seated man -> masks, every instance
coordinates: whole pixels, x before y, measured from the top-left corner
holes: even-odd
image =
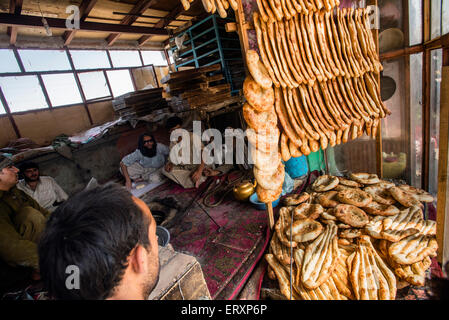
[[[138,148],[132,153],[124,157],[120,163],[120,170],[125,178],[126,187],[129,191],[132,187],[132,181],[139,182],[145,181],[150,182],[157,182],[161,181],[162,177],[160,168],[162,168],[167,159],[169,154],[169,150],[167,146],[161,143],[157,143],[153,136],[154,135],[144,133],[138,138]]]
[[[64,191],[52,177],[48,176],[40,176],[39,168],[37,164],[33,162],[27,162],[20,165],[20,172],[25,177],[17,183],[17,188],[25,192],[39,203],[43,207],[51,212],[55,210],[59,204],[68,199],[68,195]]]
[[[212,167],[205,164],[201,158],[201,164],[183,163],[175,165],[169,159],[163,169],[162,172],[165,176],[187,189],[193,187],[197,188],[206,180],[208,176],[215,176],[223,172],[213,169]],[[166,123],[166,128],[170,136],[174,130],[182,128],[182,119],[175,116],[168,119]],[[190,159],[193,159],[193,133],[189,131],[190,141]],[[170,143],[170,150],[183,139],[179,136],[178,141]]]
[[[50,296],[56,299],[83,299],[96,300],[103,299],[128,300],[147,299],[158,281],[159,275],[158,241],[156,235],[156,223],[147,205],[141,200],[132,196],[128,191],[116,184],[109,184],[89,190],[85,190],[73,196],[56,210],[49,219],[38,248],[41,277]]]
[[[16,187],[18,180],[18,170],[9,159],[0,155],[0,258],[9,265],[14,267],[19,266],[34,268],[36,277],[38,274],[38,264],[37,243],[45,226],[47,219],[50,215],[49,211],[43,208],[32,198]]]

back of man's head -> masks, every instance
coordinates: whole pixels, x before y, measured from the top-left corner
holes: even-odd
[[[150,219],[135,203],[130,193],[120,186],[113,184],[109,184],[86,191],[82,191],[63,203],[51,216],[41,237],[38,247],[40,270],[41,276],[50,295],[57,299],[105,299],[111,297],[115,288],[119,285],[127,267],[127,258],[136,245],[140,245],[146,248],[150,246],[148,234]],[[79,271],[79,286],[76,288],[76,279],[71,279],[70,274],[76,275],[74,271]]]

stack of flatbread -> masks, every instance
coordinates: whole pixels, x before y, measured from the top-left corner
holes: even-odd
[[[433,202],[433,197],[423,190],[405,185],[396,185],[392,182],[381,180],[375,174],[353,173],[346,178],[326,175],[318,177],[308,188],[307,192],[297,195],[289,195],[283,199],[284,206],[280,208],[279,215],[266,259],[269,264],[268,277],[278,280],[281,291],[287,299],[326,300],[395,300],[397,288],[409,285],[425,286],[426,272],[431,266],[431,258],[436,256],[438,247],[436,240],[436,222],[423,219],[422,202]],[[292,281],[293,293],[290,289],[290,277]]]
[[[380,120],[391,113],[382,101],[377,77],[383,68],[380,62],[370,27],[368,9],[333,9],[339,5],[339,1],[318,1],[258,0],[259,11],[252,14],[261,59],[275,87],[275,109],[282,127],[280,146],[283,161],[323,149],[358,138],[364,133],[374,138],[376,137]]]
[[[248,126],[247,133],[250,154],[254,165],[254,175],[257,181],[256,191],[260,201],[266,203],[270,203],[278,199],[281,193],[285,175],[285,171],[278,148],[278,144],[280,133],[277,125],[278,119],[274,109],[274,93],[271,80],[264,66],[260,61],[258,53],[250,49],[246,55],[247,64],[250,74],[245,80],[243,86],[243,90],[246,101],[242,109],[243,116]]]

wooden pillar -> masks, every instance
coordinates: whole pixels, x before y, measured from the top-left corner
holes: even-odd
[[[376,138],[376,171],[377,175],[381,178],[383,177],[383,159],[382,152],[383,154],[382,135],[382,120],[380,120],[379,123]],[[378,21],[380,24],[380,11],[378,5],[378,0],[368,0],[366,5],[373,6],[376,8],[374,20],[375,18],[374,28],[371,30],[372,32],[376,47],[377,54],[379,55],[379,30],[375,27],[378,27]],[[379,91],[380,89],[380,74],[375,74],[375,77],[379,85]],[[379,94],[380,97],[380,91]]]
[[[449,48],[443,48],[443,56],[442,79],[441,85],[440,116],[439,149],[438,180],[437,207],[437,240],[439,248],[438,253],[438,261],[444,265],[449,259],[449,236],[448,232],[449,228],[449,203],[448,199],[449,195],[449,178],[448,174],[449,170]]]
[[[430,150],[429,146],[430,144],[430,112],[431,80],[431,71],[430,67],[431,63],[431,53],[429,49],[425,49],[423,53],[422,88],[422,102],[423,106],[422,119],[423,145],[422,164],[422,181],[421,188],[427,191],[429,190],[429,172]],[[430,1],[422,0],[423,2],[422,6],[423,14],[423,44],[430,40],[431,34],[430,24],[431,12]]]

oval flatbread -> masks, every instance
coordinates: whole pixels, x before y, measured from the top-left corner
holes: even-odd
[[[285,176],[285,172],[284,165],[280,162],[278,167],[274,174],[265,174],[264,171],[259,170],[258,167],[254,167],[254,175],[256,179],[258,184],[265,189],[274,190],[278,188],[280,184],[282,185],[284,181]]]
[[[322,175],[315,180],[311,187],[314,191],[319,192],[323,192],[328,191],[334,188],[338,185],[339,181],[337,177],[335,177],[327,175]]]
[[[293,212],[294,216],[294,219],[304,219],[308,218],[313,220],[317,219],[324,210],[322,206],[320,204],[316,204],[302,203],[295,208]]]
[[[301,192],[303,193],[286,196],[283,200],[283,203],[288,206],[292,206],[301,204],[301,203],[305,202],[310,199],[310,194],[309,194],[305,192]]]
[[[367,205],[363,207],[363,209],[366,213],[379,216],[393,216],[400,213],[399,209],[396,206],[383,204],[379,203],[375,201],[372,201]]]
[[[391,195],[387,188],[380,187],[376,185],[371,185],[373,186],[368,186],[363,189],[366,192],[370,194],[373,198],[373,200],[379,203],[387,205],[392,205],[396,203],[396,201]]]
[[[345,224],[352,226],[352,227],[361,228],[368,224],[369,220],[368,217],[364,211],[357,207],[349,204],[339,204],[334,210],[334,214],[336,218]]]
[[[362,173],[351,173],[349,176],[349,178],[355,181],[364,185],[370,185],[375,184],[380,182],[380,180],[376,174]]]
[[[272,81],[267,70],[261,61],[260,61],[258,53],[254,50],[248,50],[246,54],[247,63],[248,69],[253,78],[262,88],[266,89],[270,89],[272,86]]]
[[[412,196],[412,195],[398,187],[392,187],[388,189],[388,190],[394,199],[398,201],[401,204],[406,207],[419,206],[422,204]]]
[[[356,181],[347,179],[343,177],[337,177],[339,181],[339,184],[350,187],[355,188],[360,188],[364,186]]]
[[[293,241],[300,242],[312,241],[316,238],[322,233],[324,229],[322,225],[318,222],[312,219],[300,219],[294,221],[291,228],[287,227],[285,231],[288,238],[293,234],[292,237]]]
[[[244,95],[247,101],[256,111],[260,112],[264,112],[271,111],[274,105],[274,92],[272,88],[266,89],[262,88],[250,75],[245,80],[243,85],[243,89]]]
[[[434,236],[418,235],[415,234],[401,240],[390,245],[389,250],[389,254],[392,259],[397,263],[401,264],[408,265],[415,263],[422,260],[433,253],[436,253],[438,246],[437,242]]]
[[[325,192],[321,193],[320,193],[315,197],[315,201],[325,208],[332,208],[336,207],[339,203],[337,197],[338,191],[333,190]]]
[[[434,201],[434,197],[429,193],[424,190],[407,185],[399,185],[399,188],[408,193],[417,200],[421,202],[432,202]]]
[[[342,203],[349,204],[359,207],[364,207],[371,203],[372,201],[372,196],[366,192],[363,191],[359,189],[346,189],[348,190],[339,191],[337,195],[338,200]]]

